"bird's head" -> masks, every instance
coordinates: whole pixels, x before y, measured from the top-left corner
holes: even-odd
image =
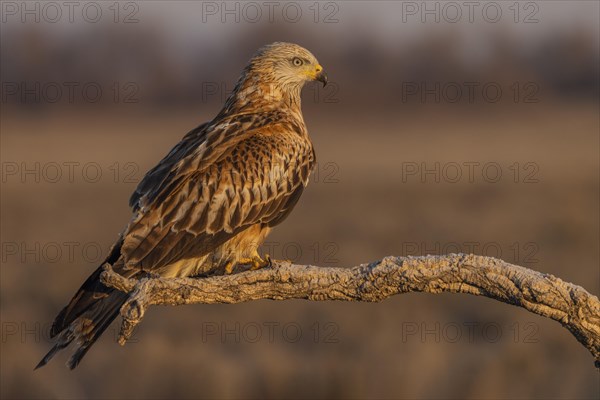
[[[260,74],[264,74],[262,78],[273,82],[284,87],[302,87],[306,82],[313,81],[320,81],[325,86],[327,82],[327,76],[314,55],[306,49],[293,43],[275,42],[259,49],[251,60],[249,66],[252,71]]]
[[[301,118],[300,109],[300,92],[305,83],[311,81],[320,81],[324,86],[327,82],[327,76],[314,55],[304,48],[296,44],[280,42],[277,42],[261,47],[250,60],[232,92],[228,98],[219,116],[251,110],[288,107]]]

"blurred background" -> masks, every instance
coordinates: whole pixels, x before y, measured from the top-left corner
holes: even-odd
[[[330,86],[307,85],[303,93],[303,113],[317,152],[318,165],[307,190],[292,215],[270,235],[262,249],[275,258],[316,265],[349,267],[391,256],[468,252],[491,256],[557,276],[599,295],[599,3],[594,1],[398,2],[381,1],[325,2],[198,2],[188,1],[70,2],[2,1],[1,6],[1,309],[0,395],[9,398],[599,398],[599,378],[590,354],[559,324],[490,299],[464,295],[404,294],[377,304],[260,301],[235,305],[203,305],[151,308],[131,342],[122,348],[115,342],[119,326],[114,323],[73,373],[62,365],[69,356],[63,352],[42,370],[32,370],[50,346],[48,331],[54,317],[103,258],[129,218],[128,198],[147,170],[156,164],[186,132],[215,115],[255,49],[274,41],[292,41],[313,51],[329,75]]]

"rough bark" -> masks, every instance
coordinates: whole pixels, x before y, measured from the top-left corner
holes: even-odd
[[[564,281],[551,275],[538,272],[490,257],[460,254],[451,254],[444,256],[401,257],[387,257],[379,261],[350,268],[327,268],[294,264],[283,261],[274,261],[272,267],[258,270],[203,278],[170,278],[150,277],[139,280],[126,279],[114,272],[107,263],[101,277],[105,284],[130,294],[129,300],[121,308],[122,322],[119,341],[122,345],[129,339],[135,326],[140,323],[148,306],[157,304],[168,305],[227,303],[236,303],[262,299],[284,300],[289,299],[360,301],[377,302],[397,294],[413,292],[439,293],[446,292],[479,295],[524,308],[531,312],[558,321],[574,335],[576,339],[592,353],[596,367],[600,368],[600,300],[579,286]]]

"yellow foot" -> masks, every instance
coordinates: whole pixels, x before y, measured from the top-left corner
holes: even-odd
[[[254,259],[252,261],[252,266],[249,270],[257,270],[268,266],[268,267],[272,266],[272,262],[271,258],[269,254],[265,254],[265,259],[263,260],[260,256],[256,255]]]
[[[230,275],[236,265],[251,265],[250,270],[255,270],[263,268],[268,266],[272,266],[272,260],[269,254],[265,254],[264,260],[257,254],[251,258],[242,258],[238,260],[235,264],[232,262],[228,262],[225,267],[225,273]]]

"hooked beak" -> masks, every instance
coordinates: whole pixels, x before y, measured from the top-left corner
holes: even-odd
[[[315,80],[316,80],[323,83],[323,87],[325,87],[327,85],[328,79],[327,75],[325,72],[321,71],[316,76]]]

